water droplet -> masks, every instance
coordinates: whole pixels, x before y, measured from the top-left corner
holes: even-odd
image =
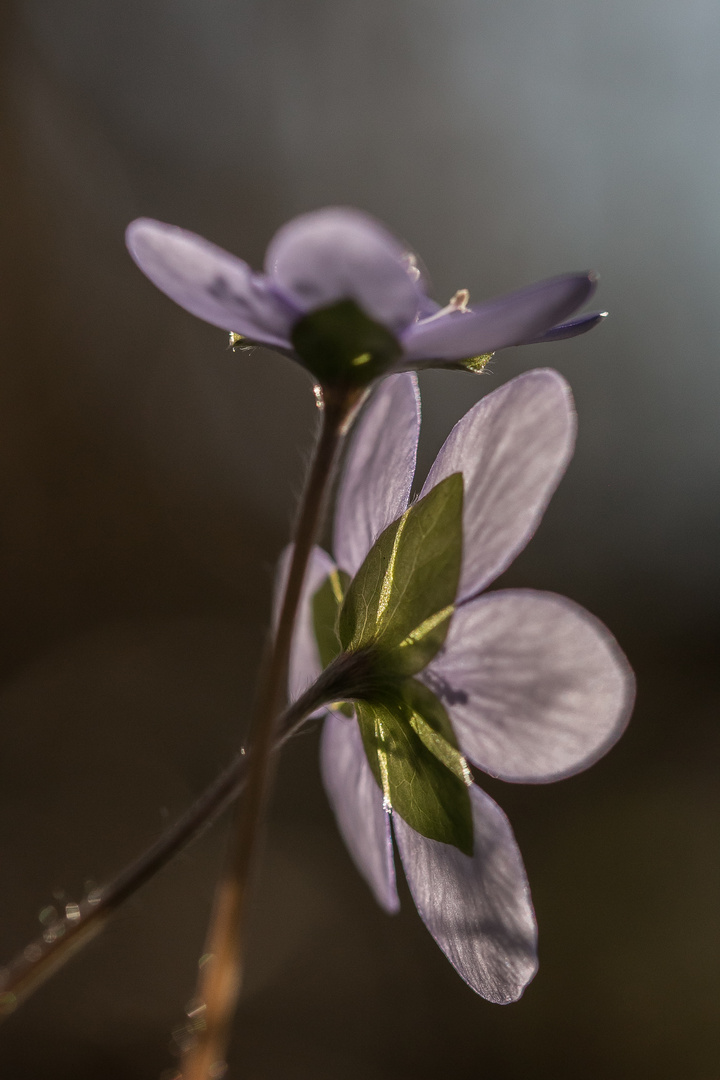
[[[54,943],[57,939],[57,935],[54,929],[48,929],[43,932],[42,936],[44,941],[49,945]]]
[[[40,960],[43,954],[42,947],[36,943],[28,946],[25,948],[23,955],[27,962],[34,963]]]
[[[94,906],[100,903],[102,899],[102,888],[94,888],[88,893],[87,897],[87,901],[89,904]]]
[[[38,917],[41,924],[48,926],[58,921],[58,914],[56,908],[50,904],[41,910]]]
[[[65,916],[67,920],[73,922],[79,920],[81,916],[80,908],[78,904],[74,902],[68,902],[65,907]]]

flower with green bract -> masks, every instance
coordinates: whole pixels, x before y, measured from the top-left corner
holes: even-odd
[[[419,402],[414,376],[405,373],[388,378],[374,394],[356,426],[339,491],[334,524],[334,559],[316,547],[308,573],[291,656],[290,695],[295,700],[325,672],[337,671],[336,700],[326,706],[321,751],[324,783],[349,851],[383,908],[397,910],[392,835],[419,913],[442,950],[474,991],[501,1004],[517,999],[536,971],[536,925],[521,856],[504,813],[473,781],[469,764],[510,782],[547,783],[579,772],[602,756],[623,732],[632,705],[634,680],[626,660],[606,628],[580,606],[555,594],[522,589],[485,591],[530,539],[573,451],[575,416],[568,384],[554,371],[535,369],[483,398],[456,426],[437,457],[417,501],[409,506],[419,428]]]
[[[509,346],[558,340],[586,332],[603,319],[603,313],[589,313],[569,319],[592,294],[596,280],[592,273],[572,273],[541,282],[472,308],[466,290],[460,290],[444,308],[428,297],[415,257],[379,223],[359,211],[345,208],[327,208],[296,217],[277,232],[267,251],[264,274],[253,273],[248,264],[193,233],[150,219],[136,219],[127,230],[127,245],[138,266],[168,296],[196,316],[231,333],[233,345],[265,345],[300,361],[323,386],[338,383],[365,385],[383,373],[437,366],[482,370],[492,352]]]

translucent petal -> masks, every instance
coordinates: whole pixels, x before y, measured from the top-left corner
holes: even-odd
[[[582,608],[562,596],[529,590],[510,590],[491,593],[462,605],[454,614],[445,647],[421,676],[443,701],[464,754],[480,768],[505,780],[520,782],[547,782],[577,773],[601,757],[622,734],[630,714],[634,695],[634,677],[621,650],[604,625]]]
[[[567,275],[544,281],[470,309],[466,312],[454,311],[430,320],[409,326],[401,338],[408,360],[456,360],[495,351],[504,347],[521,344],[538,336],[568,317],[582,305],[594,291],[596,279],[590,272]]]
[[[379,904],[390,914],[399,910],[389,818],[383,807],[381,792],[369,768],[356,721],[330,713],[324,722],[321,740],[321,767],[324,784],[342,836],[357,867],[371,888]]]
[[[192,314],[220,328],[246,336],[257,342],[288,349],[291,326],[299,315],[292,306],[270,289],[264,279],[253,274],[247,264],[194,233],[150,219],[138,219],[128,227],[126,235],[127,246],[135,262],[151,281],[169,297]]]
[[[470,858],[456,848],[424,837],[413,830],[397,815],[393,815],[393,828],[409,887],[421,918],[439,946],[462,977],[476,992],[488,1000],[502,1004],[517,1000],[536,972],[536,927],[528,884],[521,856],[508,821],[501,809],[480,789],[474,786],[470,789],[476,850]]]
[[[567,339],[581,335],[596,327],[607,317],[608,312],[591,312],[557,325],[525,344],[536,344],[553,342]]]
[[[523,374],[485,397],[456,425],[440,451],[423,488],[423,494],[451,473],[461,470],[465,483],[463,567],[458,598],[465,599],[478,593],[505,569],[532,536],[573,452],[575,429],[575,417],[570,389],[560,375],[550,369],[539,369]]]
[[[339,491],[334,524],[334,549],[339,567],[354,575],[379,534],[407,509],[415,467],[420,421],[420,403],[416,378],[409,373],[387,377],[375,392],[355,428]]]
[[[313,626],[312,599],[315,593],[335,566],[329,555],[319,547],[315,547],[311,555],[303,586],[290,655],[288,681],[288,693],[291,701],[296,700],[321,674],[322,668]],[[277,625],[283,595],[293,549],[293,545],[288,545],[282,552],[277,568],[273,606],[273,626]]]
[[[327,208],[298,217],[280,229],[269,246],[266,258],[266,271],[303,312],[323,307],[342,299],[354,299],[369,317],[383,324],[394,333],[399,333],[415,319],[418,306],[418,289],[409,272],[405,248],[377,222],[358,211],[342,208]]]

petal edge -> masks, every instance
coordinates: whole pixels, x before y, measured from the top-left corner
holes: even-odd
[[[621,736],[629,720],[634,698],[634,676],[622,651],[605,626],[579,605],[557,594],[519,589],[492,592],[463,604],[455,611],[444,650],[426,670],[422,678],[444,702],[463,752],[474,764],[491,775],[510,782],[533,783],[552,782],[580,772],[602,757]]]
[[[537,970],[537,931],[528,884],[521,856],[507,818],[494,801],[477,787],[470,788],[475,836],[475,854],[469,858],[454,847],[422,837],[397,816],[393,815],[393,828],[410,890],[421,918],[438,945],[461,976],[475,992],[492,1002],[505,1004],[518,1000]]]
[[[129,252],[140,269],[161,291],[190,313],[229,332],[235,332],[262,344],[288,349],[291,325],[296,316],[291,307],[268,288],[264,279],[254,274],[245,262],[192,232],[154,220],[142,218],[134,221],[127,228],[126,241]]]
[[[324,785],[342,836],[356,866],[370,887],[378,903],[389,915],[398,912],[400,905],[396,888],[394,862],[389,816],[383,808],[381,791],[376,783],[366,759],[359,731],[355,719],[341,718],[331,713],[326,717],[321,738],[321,768]]]
[[[422,495],[455,471],[463,472],[465,484],[463,568],[458,596],[460,602],[478,594],[512,562],[534,533],[571,456],[575,437],[575,413],[569,384],[553,369],[536,369],[515,378],[483,398],[457,423],[440,451],[423,486]]]

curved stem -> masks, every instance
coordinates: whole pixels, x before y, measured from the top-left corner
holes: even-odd
[[[274,641],[261,680],[251,740],[251,755],[244,794],[239,807],[227,863],[216,890],[215,903],[196,992],[201,1021],[196,1026],[196,1034],[183,1057],[181,1074],[184,1080],[209,1080],[222,1075],[231,1022],[241,987],[250,877],[273,777],[272,754],[284,692],[292,637],[307,565],[318,533],[340,444],[359,396],[357,392],[325,393],[321,429],[299,513],[292,556]]]
[[[42,935],[32,942],[0,971],[0,1021],[8,1016],[72,957],[101,932],[120,906],[135,893],[190,842],[195,839],[227,809],[243,789],[250,759],[243,751],[208,787],[196,802],[141,855],[109,882],[95,889],[78,905],[68,905],[65,915],[45,928]],[[303,724],[307,716],[327,700],[327,692],[333,693],[326,677],[322,678],[286,710],[281,719],[275,749],[279,749]]]

